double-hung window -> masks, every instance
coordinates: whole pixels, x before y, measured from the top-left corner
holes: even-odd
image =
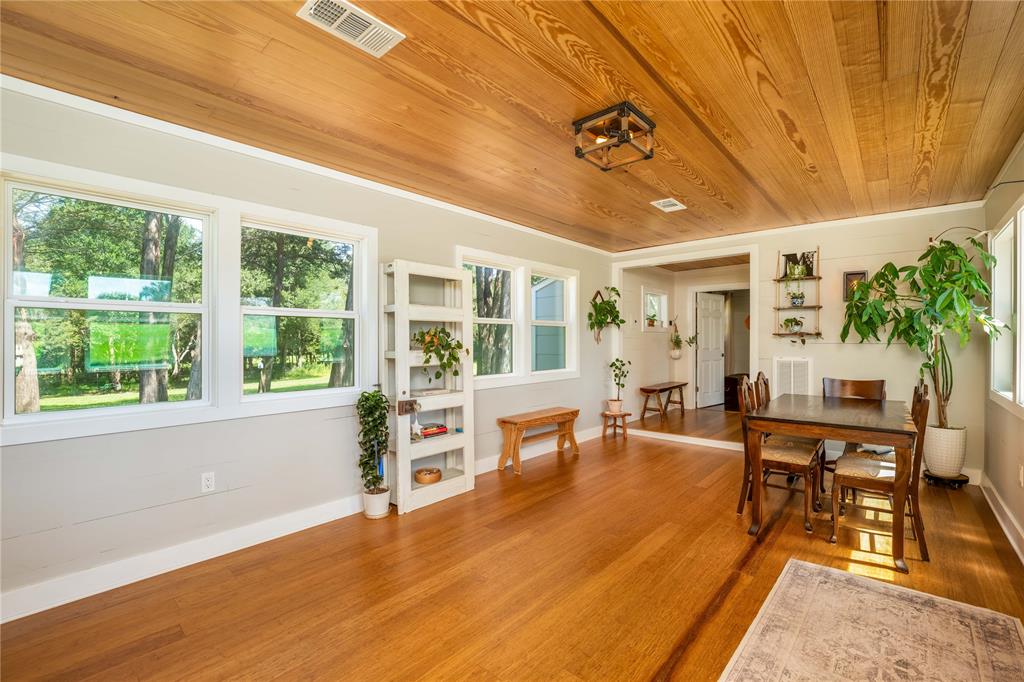
[[[1001,401],[1024,414],[1024,339],[1019,330],[1024,294],[1024,278],[1021,271],[1024,253],[1021,222],[1024,218],[1024,208],[994,234],[989,250],[997,260],[992,272],[992,314],[1010,327],[991,342],[991,389],[997,400]]]
[[[206,287],[208,216],[166,206],[152,205],[10,181],[6,185],[8,235],[10,239],[8,294],[5,303],[5,420],[35,413],[87,410],[147,410],[149,404],[207,401],[209,365],[203,340],[209,338]]]
[[[275,394],[302,391],[350,388],[359,385],[356,300],[355,244],[307,232],[267,225],[243,224],[241,234],[242,392],[247,395]]]
[[[472,273],[474,326],[473,333],[473,357],[476,389],[578,377],[577,287],[578,273],[573,270],[458,246],[457,259],[460,265]]]

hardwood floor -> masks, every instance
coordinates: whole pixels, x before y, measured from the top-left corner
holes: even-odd
[[[685,410],[685,414],[677,409],[670,410],[664,418],[649,412],[645,418],[629,422],[628,427],[632,430],[641,430],[682,435],[710,439],[723,440],[741,443],[743,439],[741,419],[738,412],[729,412],[717,407]]]
[[[765,529],[757,542],[745,533],[750,520],[734,514],[741,470],[741,453],[634,437],[582,443],[579,457],[548,455],[525,461],[521,477],[505,470],[480,476],[475,491],[405,516],[375,522],[353,516],[10,623],[1,629],[3,679],[302,679],[496,679],[509,680],[716,679],[791,556],[1024,617],[1024,570],[976,486],[954,491],[926,487],[922,496],[932,562],[919,562],[916,543],[908,542],[909,576],[891,569],[886,531],[870,511],[843,521],[838,545],[830,545],[828,515],[817,515],[813,536],[803,533],[800,493],[769,489]]]

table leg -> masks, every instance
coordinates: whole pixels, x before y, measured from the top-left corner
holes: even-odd
[[[641,413],[641,418],[644,418],[648,410],[648,406],[650,394],[645,394],[643,406]]]
[[[557,450],[560,454],[564,447],[566,439],[564,423],[558,424]]]
[[[511,453],[511,443],[514,437],[512,427],[503,424],[502,426],[503,448],[499,460],[497,468],[499,470],[503,470],[506,466]]]
[[[606,437],[609,423],[609,417],[605,415],[602,415],[602,438]]]
[[[764,492],[763,465],[761,446],[761,432],[748,426],[747,441],[747,449],[750,456],[751,476],[751,502],[752,522],[747,534],[756,536],[760,529],[762,516],[762,500]]]
[[[622,424],[623,438],[625,441],[628,437],[628,435],[626,423],[626,417],[624,416],[620,419],[622,420]]]
[[[579,447],[574,434],[574,427],[575,419],[568,422],[566,434],[570,445],[572,449],[573,454],[578,455],[579,453]]]
[[[658,409],[661,416],[665,417],[667,411],[663,402],[661,398],[661,394],[660,392],[656,394]]]
[[[525,434],[525,429],[521,427],[517,427],[514,435],[512,448],[512,458],[514,473],[517,475],[521,474],[521,462],[520,453],[521,443]]]
[[[904,554],[905,536],[905,509],[910,472],[912,465],[912,456],[911,449],[906,447],[896,447],[895,451],[896,457],[896,477],[892,504],[893,514],[893,524],[892,547],[894,562],[897,570],[903,573],[909,573]]]

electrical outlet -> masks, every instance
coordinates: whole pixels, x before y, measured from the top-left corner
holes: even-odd
[[[206,472],[201,475],[201,493],[205,493],[214,492],[216,488],[215,479],[215,472]]]

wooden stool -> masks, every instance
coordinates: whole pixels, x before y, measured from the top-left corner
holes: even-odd
[[[674,404],[678,404],[682,413],[685,414],[683,394],[683,389],[687,384],[687,382],[664,382],[654,385],[641,387],[639,390],[644,396],[644,403],[642,408],[641,417],[643,419],[648,411],[658,412],[661,417],[665,417],[670,406]],[[653,395],[656,399],[657,403],[657,407],[648,407],[649,398]],[[661,397],[661,393],[667,393],[667,400],[663,403]],[[678,400],[673,400],[672,397],[674,391],[678,391]]]
[[[614,412],[602,411],[603,422],[602,437],[606,436],[609,426],[612,430],[613,438],[617,436],[617,431],[620,427],[624,439],[628,438],[627,425],[626,426],[627,418],[632,414],[628,412]],[[621,426],[619,422],[621,419]]]
[[[499,418],[497,421],[502,430],[504,443],[503,450],[500,456],[497,469],[501,470],[505,468],[507,462],[511,458],[515,474],[521,474],[520,444],[544,439],[557,437],[557,448],[560,452],[568,442],[574,454],[579,455],[579,448],[574,435],[574,423],[579,414],[579,409],[562,407],[555,407]],[[528,429],[551,425],[555,428],[525,436]]]

